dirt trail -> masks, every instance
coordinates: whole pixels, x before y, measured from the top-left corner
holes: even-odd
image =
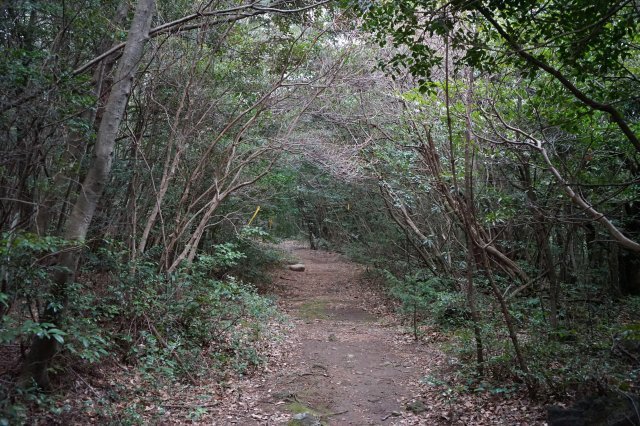
[[[420,395],[415,386],[424,373],[417,363],[429,359],[426,347],[401,339],[396,327],[389,324],[377,311],[375,296],[368,292],[362,281],[363,269],[335,253],[315,251],[289,244],[286,248],[293,257],[306,265],[305,272],[281,271],[274,277],[276,286],[279,290],[280,306],[293,318],[294,326],[290,338],[285,368],[267,374],[255,398],[259,403],[247,411],[248,417],[237,422],[248,424],[286,424],[295,412],[310,412],[329,425],[364,425],[397,424],[409,415],[405,410],[405,403]]]
[[[298,243],[289,242],[281,246],[295,259],[306,265],[305,272],[295,272],[284,269],[274,272],[274,286],[280,308],[292,318],[292,325],[283,341],[270,343],[271,360],[266,371],[234,383],[230,382],[223,399],[202,421],[207,424],[224,425],[292,425],[293,414],[307,412],[326,425],[544,425],[543,409],[520,394],[507,399],[489,392],[475,393],[451,393],[452,387],[442,386],[454,361],[438,348],[443,336],[435,331],[429,332],[429,338],[417,343],[403,331],[395,316],[389,313],[364,279],[364,268],[335,253],[309,250]],[[422,403],[422,412],[416,415],[407,410],[407,404]]]

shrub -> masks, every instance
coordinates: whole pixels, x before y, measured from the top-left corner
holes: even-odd
[[[0,332],[0,344],[26,346],[33,335],[57,339],[63,347],[55,368],[60,372],[73,365],[75,369],[108,360],[124,362],[137,367],[149,385],[160,387],[167,382],[191,380],[200,375],[222,374],[230,369],[243,373],[262,362],[261,345],[270,335],[269,324],[278,315],[271,300],[259,295],[253,286],[233,276],[232,272],[249,256],[240,248],[251,247],[250,256],[259,253],[259,246],[242,240],[217,245],[212,254],[202,254],[191,264],[171,274],[161,273],[152,253],[134,262],[127,262],[123,243],[107,241],[89,255],[76,281],[68,286],[68,299],[63,323],[56,325],[37,322],[37,311],[30,317],[30,309],[37,309],[46,298],[52,268],[33,268],[33,261],[53,254],[62,247],[64,242],[56,239],[40,239],[29,234],[2,240],[3,267],[10,284],[0,294],[0,302],[4,307]],[[0,410],[8,414],[0,422],[21,423],[29,405],[50,412],[58,406],[40,401],[28,387],[17,386],[17,382],[0,395]],[[103,411],[108,409],[109,401],[96,401]]]

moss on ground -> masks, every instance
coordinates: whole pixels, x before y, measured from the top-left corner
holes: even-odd
[[[320,412],[312,407],[306,405],[297,401],[286,404],[285,409],[293,414],[307,413],[311,414],[315,416],[319,416]]]
[[[307,320],[319,319],[323,319],[327,318],[327,308],[328,302],[321,300],[316,300],[312,301],[306,302],[299,307],[299,313],[301,317]]]
[[[321,419],[325,416],[329,415],[332,412],[325,407],[313,407],[311,406],[296,400],[291,402],[284,406],[285,410],[286,410],[294,414],[308,413],[319,419]],[[295,420],[291,419],[287,424],[289,426],[296,426],[303,424],[299,420]],[[325,425],[324,420],[320,424]]]

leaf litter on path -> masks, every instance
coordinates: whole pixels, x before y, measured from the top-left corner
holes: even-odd
[[[456,384],[451,380],[429,381],[424,378],[442,375],[451,370],[450,359],[437,347],[447,337],[434,331],[427,334],[429,342],[416,341],[403,330],[394,314],[387,309],[383,299],[368,287],[363,277],[365,269],[335,253],[311,250],[290,244],[286,248],[305,268],[305,272],[279,271],[273,276],[279,307],[291,317],[292,326],[285,338],[272,346],[267,371],[233,382],[221,402],[203,422],[211,424],[243,424],[286,425],[297,413],[308,412],[328,425],[525,425],[544,424],[542,407],[531,402],[523,394],[506,398],[485,392],[476,394],[454,391]]]

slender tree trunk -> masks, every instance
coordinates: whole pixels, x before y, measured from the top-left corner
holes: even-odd
[[[474,251],[474,247],[469,237],[467,237],[467,265],[466,278],[467,282],[465,291],[466,293],[467,304],[470,312],[473,325],[472,324],[476,346],[476,370],[479,378],[484,377],[484,349],[481,329],[480,324],[481,319],[477,308],[474,283],[473,279]]]
[[[193,79],[195,65],[198,61],[194,60],[192,69],[187,83],[184,87],[176,113],[173,120],[171,137],[166,152],[166,157],[160,184],[153,207],[145,225],[137,250],[139,254],[143,254],[147,244],[148,238],[155,223],[161,211],[165,196],[181,160],[181,156],[185,148],[186,143],[181,123],[182,113],[185,107]],[[175,151],[172,158],[172,149],[175,144]]]
[[[474,153],[472,149],[473,136],[473,132],[471,116],[471,104],[473,96],[473,86],[474,82],[472,70],[467,70],[469,87],[465,95],[465,124],[466,128],[465,135],[464,168],[465,172],[464,177],[464,189],[466,204],[466,208],[470,215],[475,218],[475,211],[473,185],[474,159]],[[480,325],[481,318],[477,309],[474,284],[473,279],[473,269],[475,258],[475,248],[471,239],[468,233],[466,233],[467,251],[466,289],[465,289],[468,308],[470,312],[473,325],[474,336],[476,344],[476,352],[477,372],[479,377],[482,378],[484,374],[484,356],[482,335]]]
[[[558,312],[560,292],[560,282],[551,250],[550,237],[552,230],[548,225],[545,217],[538,206],[538,200],[534,189],[528,164],[523,164],[521,168],[521,178],[525,187],[525,192],[530,203],[532,205],[531,210],[535,218],[535,222],[533,226],[541,260],[540,265],[544,270],[544,274],[547,278],[549,282],[549,320],[550,324],[555,331],[558,327]]]
[[[58,191],[65,192],[57,212],[59,216],[58,221],[60,225],[66,216],[66,207],[69,203],[69,197],[80,178],[80,168],[76,166],[85,157],[87,145],[85,139],[85,135],[78,131],[72,130],[67,145],[67,149],[62,155],[62,162],[65,166],[54,177],[50,190],[43,195],[36,218],[37,231],[39,235],[47,235],[50,230],[56,199],[59,195]],[[92,129],[99,119],[104,110],[101,100],[107,97],[111,88],[112,80],[110,76],[118,55],[113,54],[106,59],[94,70],[92,81],[92,93],[96,100],[95,107],[87,109],[81,116]],[[125,21],[129,8],[128,0],[121,0],[112,23],[113,27],[120,27]],[[104,52],[117,43],[108,38],[100,43],[98,53]],[[57,226],[54,231],[60,234],[61,226]]]
[[[622,294],[620,290],[619,261],[619,247],[614,242],[609,244],[609,250],[607,251],[608,255],[607,257],[609,273],[609,281],[611,296],[616,299],[620,298]]]
[[[542,263],[545,269],[545,273],[549,282],[549,318],[551,327],[555,330],[559,327],[558,317],[558,312],[560,293],[560,285],[552,255],[549,239],[549,233],[545,226],[541,218],[539,223],[535,228],[542,256]]]
[[[147,41],[155,4],[155,0],[138,0],[127,39],[126,45],[115,76],[115,82],[108,99],[100,125],[90,167],[79,192],[77,200],[65,227],[64,238],[72,242],[82,243],[85,239],[99,200],[110,174],[112,163],[112,156],[118,131],[133,83],[134,77],[144,52],[144,47]],[[59,260],[60,269],[53,278],[52,294],[54,299],[48,303],[40,321],[60,326],[64,306],[67,300],[67,286],[77,267],[78,252],[69,250],[63,253]],[[26,376],[34,380],[44,390],[49,387],[48,367],[57,350],[58,343],[55,339],[43,337],[35,337],[24,365]]]
[[[173,261],[167,271],[167,272],[171,273],[179,266],[182,261],[186,260],[190,262],[194,259],[197,252],[197,249],[208,222],[226,196],[226,194],[221,195],[216,195],[205,213],[200,220],[196,228],[180,253]]]
[[[496,283],[493,275],[489,261],[489,257],[486,252],[482,252],[482,259],[484,266],[485,273],[490,283],[492,291],[500,306],[502,314],[515,354],[517,363],[524,381],[527,387],[530,396],[535,399],[537,393],[535,383],[529,372],[527,364],[522,352],[517,335],[515,326],[506,301]]]

